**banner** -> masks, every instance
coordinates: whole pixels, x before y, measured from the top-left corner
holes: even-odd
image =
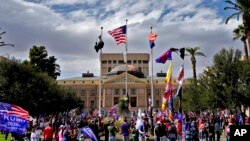
[[[23,118],[21,118],[15,115],[7,113],[6,111],[0,110],[0,130],[9,132],[19,134],[21,135],[25,133],[26,131],[27,126],[28,124],[27,120],[26,120]]]

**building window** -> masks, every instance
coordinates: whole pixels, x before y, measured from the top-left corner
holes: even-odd
[[[91,90],[91,96],[95,96],[95,90]]]
[[[136,97],[131,97],[130,99],[131,103],[130,101],[131,107],[136,107],[137,105],[137,101],[136,103],[137,99]]]
[[[116,64],[118,62],[115,60],[113,60],[113,64]]]
[[[136,95],[136,89],[131,89],[131,95]]]
[[[138,64],[141,64],[142,61],[140,60],[138,60]]]
[[[131,64],[131,60],[127,60],[129,61],[126,63]]]
[[[82,103],[84,109],[85,106],[85,101],[83,99]]]
[[[126,93],[126,89],[123,89],[123,95],[127,94]]]
[[[108,60],[108,64],[111,64],[112,61],[110,60]]]
[[[124,64],[124,61],[123,60],[119,60],[118,63],[119,64]]]
[[[148,64],[148,61],[144,60],[143,59],[143,64]]]
[[[133,60],[133,64],[136,64],[137,62],[137,60]]]
[[[159,89],[156,89],[154,93],[155,95],[159,95]]]
[[[113,100],[114,101],[113,104],[114,105],[118,104],[119,100],[119,97],[114,97]]]
[[[86,91],[85,90],[81,90],[80,96],[83,97],[86,93]]]
[[[149,89],[147,89],[147,96],[151,95],[151,90]]]
[[[112,71],[111,70],[111,67],[108,67],[108,72]]]
[[[94,100],[91,100],[90,105],[91,108],[94,108],[95,104]]]
[[[138,71],[141,72],[142,72],[142,67],[138,67]]]
[[[119,89],[115,89],[115,95],[119,95]]]
[[[158,104],[160,104],[159,100],[156,100],[156,107],[157,107],[161,106]]]
[[[102,64],[107,64],[107,61],[102,61]]]

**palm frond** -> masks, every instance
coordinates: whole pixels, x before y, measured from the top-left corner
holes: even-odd
[[[233,18],[235,16],[239,17],[239,16],[242,12],[241,11],[236,13],[235,13],[231,15],[228,17],[227,18],[225,22],[227,24],[229,20]],[[238,18],[237,17],[237,19],[238,19]]]
[[[198,56],[202,56],[206,57],[206,55],[204,53],[200,52],[196,52],[195,55]]]
[[[240,8],[234,7],[224,7],[224,10],[240,10]]]
[[[238,4],[233,2],[229,0],[226,0],[225,2],[234,6],[234,7],[241,8]]]

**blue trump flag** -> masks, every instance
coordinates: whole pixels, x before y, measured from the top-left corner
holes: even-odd
[[[12,114],[9,114],[8,112],[1,110],[0,111],[0,130],[13,133],[19,134],[21,135],[25,133],[26,131],[27,125],[28,123],[26,119],[25,121],[25,119]]]
[[[91,129],[92,128],[86,127],[85,127],[81,129],[81,133],[85,135],[85,136],[93,141],[98,141],[95,135]]]

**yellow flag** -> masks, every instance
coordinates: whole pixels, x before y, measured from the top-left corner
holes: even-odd
[[[169,69],[168,67],[166,79],[166,83],[170,83],[172,75],[172,62],[170,62]]]

